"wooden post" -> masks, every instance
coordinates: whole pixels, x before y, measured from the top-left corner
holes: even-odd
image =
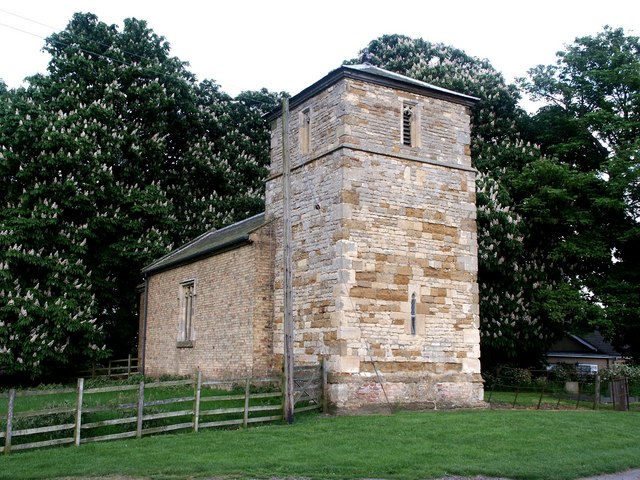
[[[78,378],[77,385],[77,402],[75,423],[74,438],[74,442],[75,446],[79,446],[81,439],[82,410],[83,401],[84,379],[82,378]]]
[[[548,381],[548,377],[545,377],[545,380],[542,386],[539,399],[537,406],[538,411],[540,408],[543,397],[545,390],[546,385]]]
[[[283,209],[284,231],[283,249],[284,263],[284,371],[285,382],[283,414],[285,421],[290,424],[294,421],[293,369],[294,365],[293,344],[294,328],[293,324],[292,273],[292,257],[291,192],[290,164],[289,151],[289,100],[285,97],[282,101],[282,148],[283,170]]]
[[[137,438],[141,438],[142,434],[143,421],[144,403],[144,380],[141,380],[139,388],[139,393],[137,413],[137,429],[136,434]]]
[[[599,408],[600,401],[600,397],[601,379],[599,374],[598,372],[595,376],[594,387],[594,404],[593,409],[595,410]]]
[[[127,377],[128,379],[131,375],[131,354],[128,355],[127,373]]]
[[[245,393],[245,402],[244,406],[243,427],[247,429],[248,423],[249,412],[250,396],[250,378],[246,378]]]
[[[194,407],[193,424],[193,428],[194,432],[198,432],[199,426],[200,399],[201,397],[201,385],[202,377],[200,369],[198,369],[196,378]]]
[[[516,404],[520,389],[521,383],[519,380],[516,390],[515,395],[512,406],[512,408],[515,408]]]
[[[4,454],[8,455],[11,449],[12,431],[12,425],[14,412],[15,394],[15,389],[11,388],[9,392],[6,432],[5,437]]]
[[[107,375],[110,380],[111,376],[111,360],[109,360],[108,363],[108,375]]]

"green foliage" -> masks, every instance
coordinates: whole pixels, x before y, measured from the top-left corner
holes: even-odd
[[[527,385],[532,383],[532,374],[530,370],[522,368],[516,368],[506,366],[508,367],[499,367],[496,374],[502,384],[510,385],[515,386],[523,385]]]
[[[122,31],[101,22],[93,14],[76,14],[65,30],[48,38],[45,49],[51,56],[47,75],[32,76],[26,88],[0,92],[0,194],[3,206],[0,223],[0,373],[40,377],[85,362],[128,353],[135,347],[137,332],[137,285],[141,280],[135,272],[173,247],[211,228],[220,227],[263,210],[263,183],[268,163],[267,125],[260,115],[274,106],[278,97],[266,91],[244,93],[235,100],[221,92],[213,81],[197,83],[182,61],[170,55],[169,44],[139,20],[126,19]]]
[[[564,229],[553,232],[549,221],[542,222],[541,236],[550,237],[560,243],[552,249],[555,256],[565,258],[573,274],[573,281],[580,284],[581,290],[590,292],[592,303],[602,306],[600,326],[613,340],[619,350],[638,359],[640,354],[640,170],[638,161],[640,125],[640,42],[638,37],[625,35],[623,30],[606,27],[598,35],[579,38],[559,54],[555,65],[537,67],[529,71],[529,80],[521,80],[521,86],[534,98],[547,103],[532,119],[528,134],[546,153],[554,155],[561,164],[561,173],[553,183],[556,198],[537,198],[543,204],[560,210],[551,212],[540,211],[540,217],[569,219]]]
[[[605,380],[610,380],[615,378],[624,377],[637,382],[640,382],[640,365],[616,364],[604,370],[600,373],[601,377]]]
[[[569,381],[594,382],[594,374],[579,369],[576,364],[560,363],[552,364],[552,369],[548,371],[548,378],[553,381],[564,382]]]

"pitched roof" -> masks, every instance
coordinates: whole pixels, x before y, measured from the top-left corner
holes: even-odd
[[[413,93],[445,100],[469,106],[474,105],[481,99],[440,87],[368,64],[360,64],[358,65],[344,65],[332,71],[321,79],[294,96],[289,101],[289,107],[293,108],[319,93],[344,78],[352,78]],[[281,110],[277,108],[265,116],[269,121],[281,116]]]
[[[582,336],[583,339],[588,342],[601,353],[612,355],[620,356],[621,354],[615,350],[612,344],[607,341],[602,335],[599,331],[595,331],[588,334]]]
[[[599,331],[594,331],[585,335],[578,335],[566,333],[564,337],[552,345],[548,353],[549,356],[579,356],[602,357],[620,357],[621,355],[610,343],[605,340]]]
[[[250,243],[250,234],[265,224],[265,214],[261,213],[218,230],[214,229],[208,231],[184,245],[169,253],[155,262],[143,268],[142,273],[146,275],[169,269],[181,265],[187,264],[201,258],[213,255]]]

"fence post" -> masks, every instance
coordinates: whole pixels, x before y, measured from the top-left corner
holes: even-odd
[[[127,377],[128,379],[131,375],[131,354],[128,355],[127,372]]]
[[[76,447],[80,445],[81,435],[82,411],[83,398],[84,382],[84,378],[78,378],[77,385],[77,403],[75,424],[74,439],[74,443]]]
[[[249,376],[246,380],[245,391],[245,403],[244,407],[243,426],[245,428],[247,428],[248,422],[249,411],[250,389],[250,380]]]
[[[544,382],[542,385],[541,391],[537,407],[537,410],[541,409],[540,408],[543,397],[545,390],[546,385],[548,381],[548,374],[545,378]]]
[[[137,413],[137,427],[136,434],[137,438],[141,438],[142,434],[143,419],[144,403],[144,380],[141,380],[139,388],[139,393]]]
[[[581,398],[582,385],[582,381],[578,381],[578,395],[576,405],[576,407],[574,408],[578,409]]]
[[[12,424],[14,411],[15,393],[15,389],[11,388],[9,392],[6,432],[5,437],[4,454],[8,455],[11,449],[12,431]]]
[[[520,390],[521,384],[521,380],[518,380],[518,384],[516,390],[515,396],[513,401],[512,408],[515,408],[517,400]]]
[[[323,357],[321,365],[322,385],[321,389],[322,399],[322,412],[326,414],[328,411],[328,395],[327,391],[328,379],[327,363],[326,358]]]
[[[599,374],[598,372],[595,376],[594,389],[594,405],[593,409],[595,410],[599,408],[600,401],[600,397],[601,379]]]
[[[108,362],[108,372],[107,374],[108,378],[111,378],[111,365],[112,363],[110,359]]]
[[[197,371],[195,388],[194,403],[193,428],[194,432],[198,432],[199,426],[200,399],[201,395],[201,381],[202,377],[200,368]]]

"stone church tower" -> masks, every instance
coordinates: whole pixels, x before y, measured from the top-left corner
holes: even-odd
[[[475,188],[475,172],[470,159],[470,108],[478,99],[437,87],[369,65],[353,65],[338,68],[290,100],[290,147],[292,191],[294,343],[295,364],[315,364],[324,358],[328,361],[329,402],[337,411],[380,409],[386,404],[434,407],[471,406],[481,403],[483,392],[480,365]],[[283,353],[282,192],[282,125],[280,112],[272,113],[271,168],[266,190],[266,220],[274,220],[276,242],[273,346],[278,359]]]

